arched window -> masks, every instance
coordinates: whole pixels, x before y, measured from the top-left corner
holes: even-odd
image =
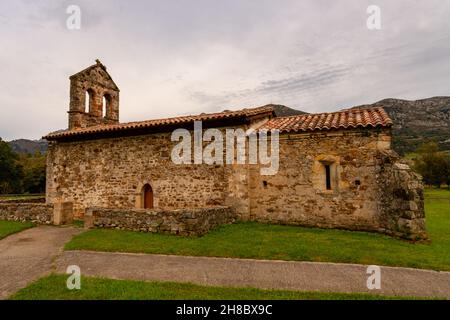
[[[108,114],[109,116],[109,110],[110,106],[111,96],[109,94],[105,94],[103,97],[102,104],[102,117],[107,117]]]
[[[142,189],[142,201],[141,201],[143,209],[152,209],[153,207],[153,191],[151,186],[149,185],[151,184],[145,184]]]
[[[94,97],[94,93],[93,90],[89,89],[85,91],[85,113],[89,113],[92,112],[93,102]]]

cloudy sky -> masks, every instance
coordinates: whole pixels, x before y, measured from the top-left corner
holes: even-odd
[[[434,96],[450,95],[450,0],[413,1],[355,0],[198,0],[140,1],[136,0],[52,1],[0,0],[0,137],[6,140],[21,138],[36,139],[51,131],[66,128],[69,97],[69,76],[92,64],[97,57],[104,63],[121,90],[121,122],[256,106],[272,103],[282,104],[309,112],[331,111],[360,104],[370,103],[389,97],[416,99]],[[65,11],[69,5],[78,5],[81,10],[81,29],[70,31],[65,23],[69,16]],[[366,25],[368,6],[374,4],[381,8],[381,30],[369,30]]]

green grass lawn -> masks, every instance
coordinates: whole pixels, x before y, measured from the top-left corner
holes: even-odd
[[[75,227],[82,228],[84,227],[84,221],[82,220],[73,220],[73,223],[72,223]]]
[[[17,300],[54,300],[58,299],[69,300],[75,299],[90,300],[175,300],[183,299],[192,300],[228,300],[232,299],[241,300],[342,300],[407,299],[399,297],[393,297],[360,293],[356,294],[336,293],[302,292],[279,290],[264,290],[252,288],[236,288],[203,286],[184,283],[162,282],[150,282],[106,279],[102,278],[82,277],[80,290],[67,290],[66,285],[67,275],[51,275],[40,279],[13,295],[10,299]]]
[[[24,222],[6,221],[0,220],[0,239],[2,239],[9,235],[13,234],[32,227],[34,226],[34,224],[30,222]]]
[[[3,201],[18,200],[29,200],[40,199],[44,198],[45,200],[45,194],[14,194],[16,195],[1,194],[0,197],[0,203],[3,199]]]
[[[180,255],[227,257],[265,259],[354,263],[411,267],[450,271],[450,193],[448,189],[443,190],[429,189],[426,193],[426,208],[427,228],[431,243],[412,243],[379,234],[338,230],[317,229],[292,226],[270,225],[255,223],[240,223],[223,226],[202,237],[182,237],[170,235],[99,229],[90,230],[74,237],[66,246],[66,250],[86,250],[128,252],[169,254]]]

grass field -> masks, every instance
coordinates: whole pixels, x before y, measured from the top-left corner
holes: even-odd
[[[0,203],[3,199],[3,201],[18,200],[29,200],[40,199],[45,198],[45,194],[21,194],[13,195],[5,194],[1,194],[0,197]]]
[[[176,300],[180,299],[195,300],[228,300],[232,299],[241,300],[344,300],[369,300],[392,299],[407,299],[405,298],[366,294],[323,293],[315,292],[301,292],[277,290],[263,290],[251,288],[237,288],[215,287],[169,282],[149,282],[105,279],[101,278],[81,277],[81,290],[67,290],[66,285],[67,275],[51,275],[40,279],[12,296],[11,299],[18,300],[53,300],[58,299],[71,300],[75,299],[90,300]]]
[[[20,222],[10,221],[6,221],[0,220],[0,239],[2,239],[9,235],[13,234],[34,226],[33,223],[29,222],[23,222],[25,223]]]
[[[183,237],[168,235],[99,229],[91,230],[76,236],[66,246],[66,250],[87,250],[185,255],[287,260],[336,262],[399,266],[440,270],[450,270],[450,190],[428,189],[426,193],[426,209],[427,227],[431,243],[412,243],[379,234],[338,230],[317,229],[254,223],[240,223],[224,226],[202,237]]]

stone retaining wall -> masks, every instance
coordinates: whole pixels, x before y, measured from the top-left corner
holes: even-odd
[[[0,203],[0,220],[17,221],[25,222],[26,221],[30,221],[39,224],[53,224],[53,205],[49,205],[40,203]]]
[[[182,235],[203,235],[220,225],[234,222],[236,217],[234,211],[229,207],[222,206],[216,207],[189,209],[165,210],[127,209],[93,208],[88,208],[84,217],[86,228],[111,228],[123,230],[166,233]]]
[[[427,238],[425,223],[424,198],[423,187],[420,176],[413,171],[407,164],[402,162],[399,156],[392,152],[387,151],[381,153],[378,157],[378,167],[377,184],[379,187],[379,219],[383,229],[379,231],[392,235],[414,240]]]

